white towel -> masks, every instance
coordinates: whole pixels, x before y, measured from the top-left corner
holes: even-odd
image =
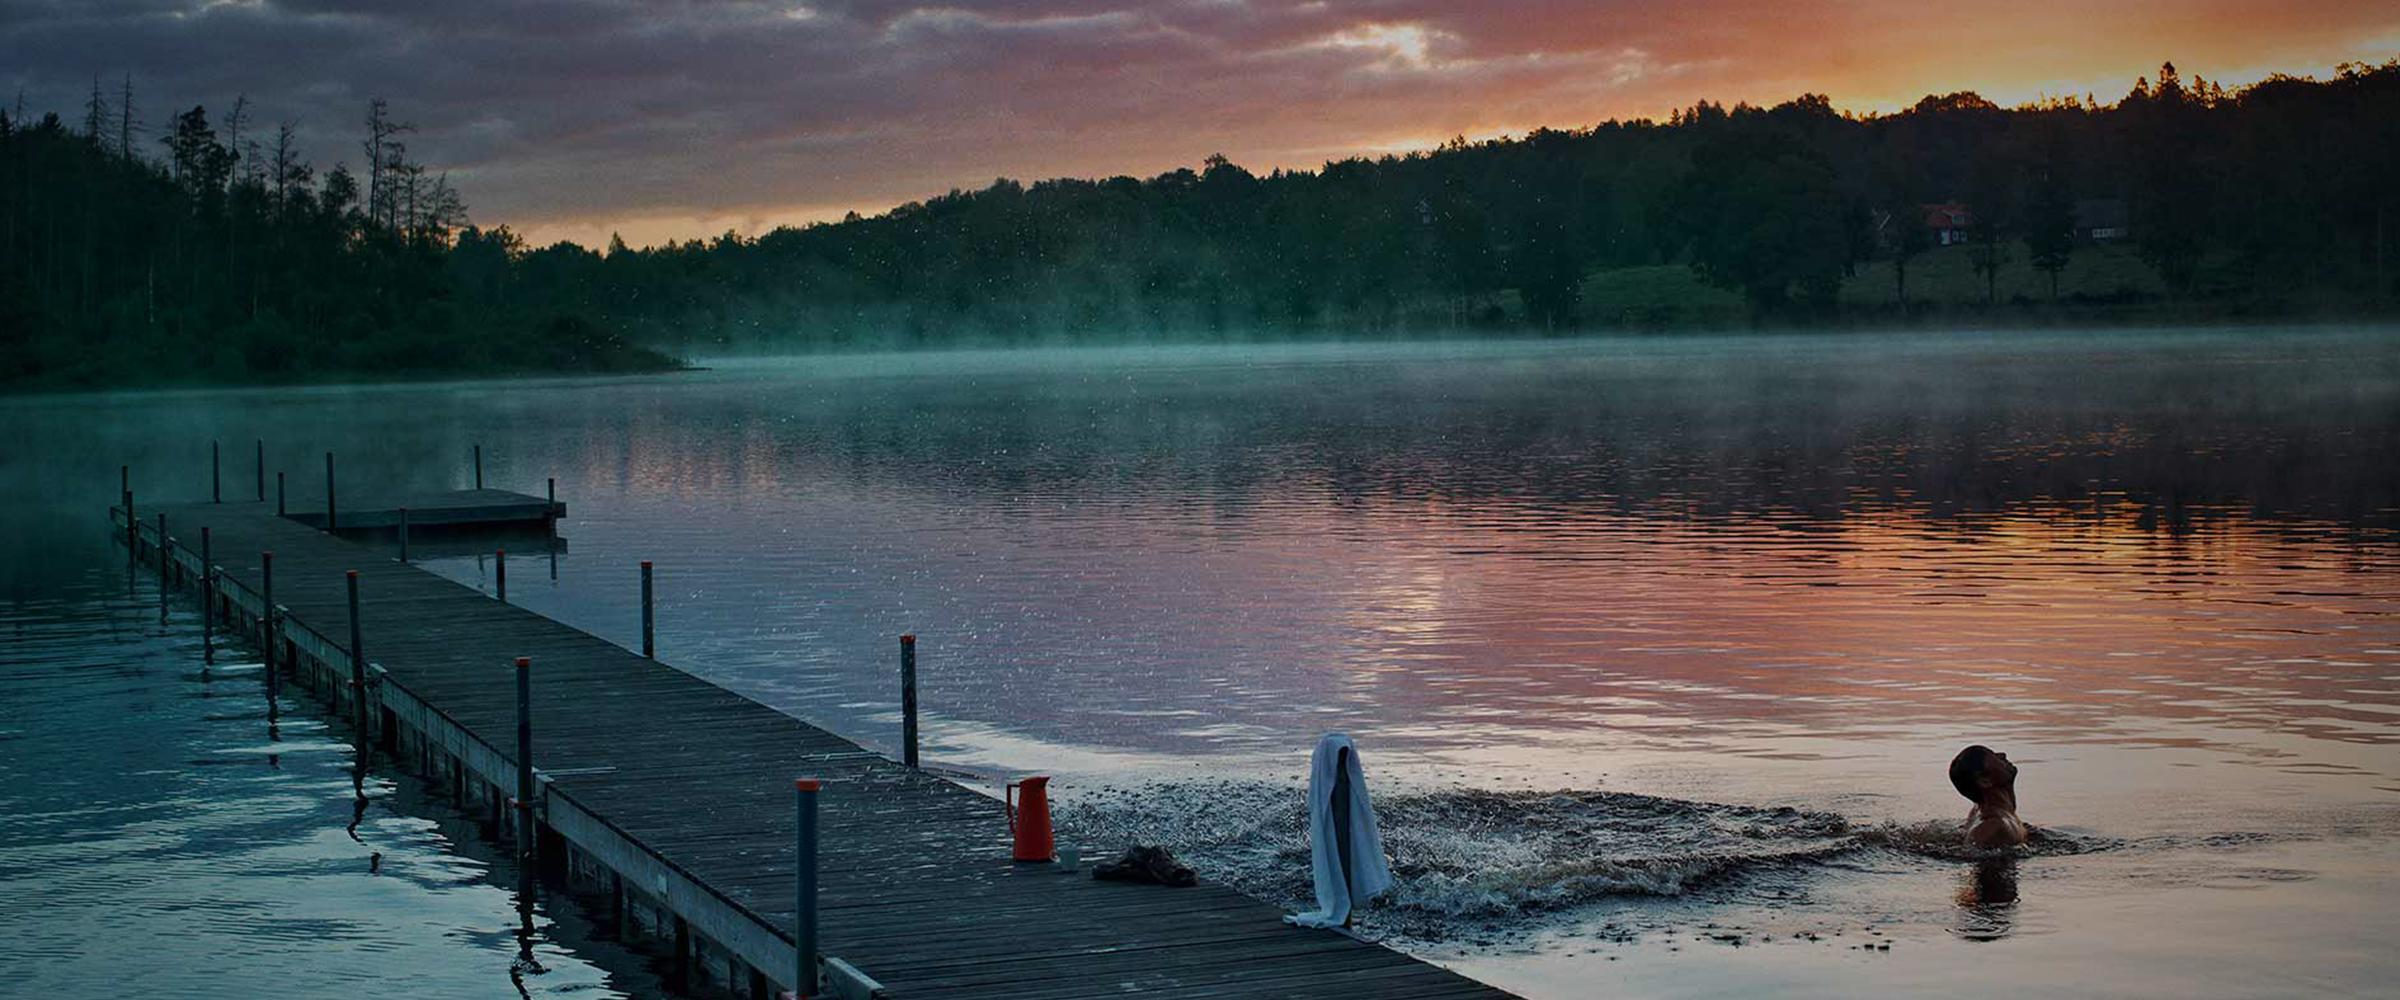
[[[1392,877],[1381,845],[1379,829],[1368,796],[1358,755],[1348,736],[1336,733],[1323,736],[1312,755],[1309,791],[1310,841],[1317,912],[1287,915],[1286,921],[1302,927],[1342,927],[1352,911],[1391,887]],[[1346,771],[1349,789],[1347,817],[1333,816],[1333,791],[1340,771]],[[1336,836],[1347,837],[1351,864],[1346,879],[1340,870],[1341,857]]]

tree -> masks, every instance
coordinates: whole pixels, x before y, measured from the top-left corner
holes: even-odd
[[[222,196],[234,162],[233,153],[217,140],[215,131],[209,126],[204,106],[197,106],[175,117],[172,132],[160,140],[169,147],[171,175],[188,189],[211,200]]]
[[[1780,129],[1747,124],[1693,149],[1691,171],[1680,197],[1693,270],[1709,283],[1743,293],[1757,317],[1776,313],[1796,296],[1815,305],[1831,303],[1847,259],[1848,243],[1833,171],[1823,155]]]
[[[108,121],[108,108],[97,77],[94,76],[86,103],[83,132],[87,140],[97,146],[102,140],[102,129]]]
[[[130,160],[134,157],[132,139],[141,126],[136,117],[130,73],[123,76],[118,112],[118,157],[123,160]]]
[[[2024,237],[2032,266],[2048,274],[2051,301],[2057,300],[2059,275],[2069,261],[2075,245],[2074,201],[2068,187],[2060,155],[2054,146],[2051,155],[2036,177],[2033,194],[2024,213]]]
[[[368,181],[365,193],[367,226],[395,231],[400,228],[396,215],[399,207],[393,186],[395,181],[394,166],[405,166],[404,150],[393,137],[413,130],[413,126],[393,121],[389,115],[388,103],[381,97],[370,98],[366,121],[367,137],[361,142],[368,171]]]
[[[1986,280],[1986,305],[1996,303],[1996,273],[2010,260],[2004,240],[2007,228],[2004,222],[2013,209],[2012,169],[1997,151],[1987,151],[1975,161],[1968,233],[1970,263],[1976,273]]]
[[[2207,238],[2211,213],[2209,189],[2199,154],[2199,136],[2204,124],[2202,108],[2183,88],[2173,63],[2163,64],[2158,83],[2146,93],[2138,89],[2126,101],[2137,153],[2135,179],[2134,222],[2139,253],[2174,293],[2187,295],[2194,287]]]

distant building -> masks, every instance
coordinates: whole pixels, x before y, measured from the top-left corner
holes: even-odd
[[[2097,243],[2124,239],[2130,236],[2130,215],[2125,202],[2117,199],[2086,199],[2075,202],[2073,213],[2076,237],[2080,240]]]
[[[1947,246],[1966,243],[1969,239],[1969,230],[1973,221],[1969,208],[1961,202],[1922,205],[1923,222],[1933,246]]]

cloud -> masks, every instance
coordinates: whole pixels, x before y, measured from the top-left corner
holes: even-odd
[[[2301,0],[2271,10],[2223,1],[2134,0],[2101,8],[2058,0],[2020,0],[2004,13],[1882,0],[1617,0],[1610,2],[1375,0],[1002,0],[942,4],[857,0],[89,0],[0,0],[0,83],[24,90],[29,106],[76,118],[91,79],[133,76],[140,116],[154,123],[195,102],[219,111],[246,93],[260,123],[295,119],[316,161],[354,160],[365,100],[380,94],[415,128],[409,150],[463,188],[478,218],[581,239],[622,225],[636,242],[871,210],[1000,177],[1159,172],[1221,150],[1253,168],[1312,166],[1329,157],[1393,149],[1416,138],[1577,126],[1616,116],[1659,116],[1698,99],[1773,101],[1816,90],[1852,107],[1900,107],[1926,91],[1977,88],[2007,101],[2125,81],[2170,56],[2199,71],[2320,70],[2341,59],[2385,59],[2400,18],[2388,5]]]

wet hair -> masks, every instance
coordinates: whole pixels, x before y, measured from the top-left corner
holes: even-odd
[[[1980,802],[1981,796],[1977,781],[1985,768],[1992,751],[1979,744],[1968,746],[1953,759],[1948,770],[1948,778],[1960,794],[1971,801]]]

